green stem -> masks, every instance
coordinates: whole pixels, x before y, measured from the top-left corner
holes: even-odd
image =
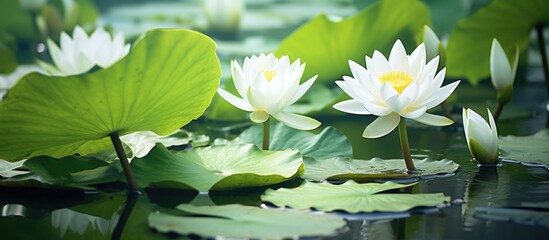
[[[544,73],[546,85],[546,89],[549,98],[549,63],[546,50],[544,37],[543,30],[543,25],[539,23],[536,27],[537,37],[539,49],[542,60],[542,66]]]
[[[139,196],[140,196],[140,192],[134,191],[128,193],[127,200],[123,210],[117,223],[113,231],[111,238],[111,240],[120,240],[125,226],[131,214],[131,213],[135,206]]]
[[[269,150],[270,132],[270,119],[268,119],[264,122],[263,123],[263,131],[262,148],[264,150]]]
[[[493,114],[494,120],[497,122],[503,109],[504,105],[505,104],[498,103],[495,111]]]
[[[405,162],[407,171],[414,170],[416,170],[415,166],[412,159],[408,140],[408,136],[406,126],[406,119],[401,117],[398,127],[401,145],[402,154]]]
[[[133,191],[137,191],[138,187],[136,181],[132,168],[131,168],[128,160],[122,145],[121,141],[117,132],[114,132],[108,135],[110,137],[117,154],[118,157],[122,166],[126,179],[129,185],[130,190]]]

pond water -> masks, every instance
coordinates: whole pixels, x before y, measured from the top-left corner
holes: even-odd
[[[454,174],[420,178],[417,185],[405,190],[414,193],[443,193],[452,198],[449,203],[439,208],[418,208],[402,213],[374,213],[346,214],[342,212],[332,212],[346,219],[347,225],[335,235],[318,239],[544,239],[549,229],[549,213],[546,208],[535,208],[535,204],[549,202],[549,169],[541,167],[528,167],[517,163],[503,162],[503,166],[498,168],[480,168],[471,161],[460,120],[461,106],[454,106],[453,115],[457,123],[447,128],[434,128],[411,123],[408,132],[413,156],[417,158],[450,159],[459,164],[461,168]],[[145,189],[142,195],[129,195],[122,191],[115,191],[117,186],[101,186],[102,191],[67,191],[25,188],[21,189],[0,187],[0,239],[200,239],[200,236],[182,236],[175,234],[161,234],[150,228],[147,221],[149,214],[158,211],[171,212],[178,204],[189,203],[196,205],[222,205],[236,203],[252,206],[265,206],[259,198],[266,188],[245,189],[234,191],[203,193],[192,191]],[[347,16],[356,12],[349,2],[333,4],[323,1],[314,8],[304,3],[292,5],[291,1],[286,1],[278,8],[269,7],[274,1],[250,1],[249,10],[243,29],[237,36],[229,36],[222,40],[216,39],[225,77],[230,74],[228,61],[254,53],[273,50],[284,36],[319,12],[331,9],[332,13]],[[167,4],[107,7],[111,1],[99,1],[104,21],[112,24],[114,30],[125,31],[126,36],[135,37],[151,27],[151,21],[158,27],[179,27],[186,24],[199,29],[204,26],[206,19],[201,15],[196,21],[196,11],[200,11],[199,1],[182,1],[189,6],[182,12],[174,6],[181,7],[182,2],[169,0]],[[512,103],[505,109],[498,127],[500,135],[530,135],[548,126],[545,88],[538,69],[518,73],[528,80],[517,86]],[[319,117],[323,124],[316,132],[320,132],[324,127],[333,126],[346,135],[353,146],[353,157],[359,159],[370,159],[377,156],[385,159],[402,158],[397,131],[379,139],[363,139],[360,134],[373,117],[357,117],[342,115],[335,117]],[[495,102],[487,102],[486,99],[495,99],[495,92],[490,86],[472,87],[463,81],[456,91],[459,103],[468,106],[495,106]],[[222,129],[243,123],[212,122],[201,119],[184,128],[188,130],[209,135],[210,139],[237,134],[243,127],[229,133]],[[501,215],[487,207],[515,209],[516,213]],[[297,179],[275,187],[295,187],[301,180]],[[538,211],[536,216],[523,212],[530,209]]]
[[[451,202],[440,208],[418,208],[402,213],[368,213],[353,214],[335,213],[347,219],[347,226],[336,235],[322,239],[511,239],[519,237],[523,239],[541,239],[547,232],[547,211],[537,211],[544,215],[545,221],[523,213],[512,219],[497,214],[485,213],[481,207],[515,207],[519,209],[527,209],[528,204],[545,202],[549,200],[549,175],[547,169],[540,167],[527,167],[520,164],[504,162],[501,168],[479,168],[470,159],[462,130],[458,124],[442,129],[427,128],[413,125],[409,131],[413,157],[418,158],[429,157],[437,159],[451,159],[461,166],[458,172],[450,176],[431,177],[420,179],[418,185],[406,190],[415,193],[432,193],[441,192],[451,197]],[[0,229],[3,239],[97,239],[109,239],[119,237],[123,239],[181,239],[179,235],[158,233],[148,227],[147,218],[150,212],[167,211],[182,203],[191,203],[197,205],[221,205],[233,203],[255,206],[262,205],[259,197],[265,188],[246,189],[235,191],[205,193],[171,190],[147,190],[136,198],[126,199],[125,192],[88,192],[27,189],[19,190],[0,188],[0,208],[2,212],[0,219]],[[368,159],[375,156],[385,158],[400,158],[400,152],[396,132],[376,140],[365,140],[358,134],[371,119],[354,117],[324,118],[325,125],[334,126],[348,136],[353,146],[355,159]],[[505,119],[501,123],[510,126],[505,129],[516,129],[506,134],[530,134],[544,127],[547,113],[540,104],[525,103],[523,99],[544,95],[534,84],[519,88],[518,96],[530,96],[514,102],[515,106],[527,106],[534,117]],[[221,123],[207,125],[201,120],[188,126],[197,131],[215,132],[227,124]],[[299,179],[281,186],[297,186]]]

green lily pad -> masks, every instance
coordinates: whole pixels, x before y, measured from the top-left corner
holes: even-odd
[[[347,180],[351,179],[357,181],[366,181],[376,179],[399,178],[421,178],[445,174],[451,174],[459,169],[459,165],[451,160],[436,160],[428,158],[419,160],[414,158],[414,163],[417,169],[423,170],[419,173],[405,173],[405,167],[404,160],[400,159],[394,159],[386,160],[379,158],[375,158],[368,160],[353,159],[345,157],[334,157],[330,158],[320,159],[304,158],[305,169],[305,173],[302,177],[306,179],[319,181],[322,180]]]
[[[31,171],[26,174],[18,175],[0,181],[0,186],[21,187],[34,187],[58,189],[72,189],[76,188],[85,189],[91,189],[90,185],[116,182],[120,175],[117,169],[112,164],[99,160],[75,156],[70,156],[59,159],[44,156],[40,156],[25,161],[22,165]]]
[[[344,135],[336,129],[331,127],[327,127],[320,134],[315,134],[291,128],[279,123],[271,123],[270,149],[275,150],[298,149],[303,156],[319,158],[339,156],[352,156],[352,146],[345,135]],[[232,142],[235,143],[252,143],[257,146],[261,146],[262,136],[262,126],[257,124],[240,133],[242,134]]]
[[[23,160],[15,162],[10,162],[3,160],[0,159],[0,177],[8,178],[14,176],[28,173],[28,171],[24,171],[18,170],[16,169],[21,168],[26,160]]]
[[[77,153],[83,155],[99,152],[112,146],[108,134],[115,133],[123,135],[138,131],[148,130],[160,135],[165,135],[173,132],[201,115],[210,103],[219,85],[220,69],[219,61],[215,52],[215,44],[209,37],[196,32],[179,29],[162,29],[149,31],[135,43],[127,56],[112,66],[89,74],[65,77],[55,77],[32,73],[24,77],[14,86],[6,97],[0,104],[0,158],[11,161],[43,155],[59,158]]]
[[[189,144],[192,142],[195,143],[194,139],[195,140],[199,140],[192,146],[204,146],[208,144],[209,140],[208,136],[203,136],[196,135],[196,136],[192,133],[182,129],[180,129],[175,132],[171,134],[164,136],[160,136],[150,131],[144,131],[136,132],[126,135],[125,135],[120,138],[132,151],[134,157],[143,157],[148,154],[153,147],[158,143],[160,143],[166,147],[177,146]]]
[[[494,0],[488,5],[480,9],[474,14],[460,21],[451,34],[448,41],[447,52],[447,62],[448,76],[455,77],[467,77],[471,83],[476,84],[483,78],[490,74],[490,66],[489,68],[491,43],[493,38],[497,38],[505,50],[511,51],[517,43],[521,51],[528,47],[530,40],[530,32],[536,25],[549,23],[549,1],[543,0],[532,0],[528,1],[518,0]]]
[[[476,218],[494,221],[509,221],[515,223],[529,225],[537,225],[549,227],[549,209],[541,210],[537,210],[526,208],[514,208],[492,207],[476,207],[474,215]]]
[[[536,165],[549,167],[549,129],[544,129],[531,136],[516,136],[508,135],[510,136],[499,137],[499,144],[501,152],[500,157],[517,161],[529,166]]]
[[[134,159],[131,164],[138,183],[142,187],[179,188],[195,189],[199,191],[218,190],[226,190],[249,187],[264,186],[280,183],[290,179],[302,171],[302,158],[297,150],[273,151],[264,151],[251,144],[245,145],[221,145],[204,148],[198,148],[187,151],[171,152],[161,145],[156,145],[146,157]]]
[[[314,18],[300,27],[285,39],[284,39],[275,53],[278,56],[289,55],[292,60],[299,58],[307,65],[302,79],[307,79],[318,74],[317,82],[331,83],[345,75],[351,75],[348,63],[349,59],[364,65],[366,55],[371,56],[375,49],[387,53],[397,38],[401,39],[405,46],[415,46],[415,36],[424,26],[429,24],[429,10],[421,3],[417,1],[381,0],[355,15],[340,21],[335,21],[326,15],[321,15]]]
[[[0,42],[0,64],[0,74],[13,72],[17,67],[17,60],[11,50],[1,41]]]
[[[399,212],[422,206],[429,207],[435,207],[449,201],[450,197],[445,196],[441,193],[421,194],[385,193],[378,194],[380,192],[412,186],[416,183],[404,185],[391,182],[379,183],[372,183],[360,184],[353,181],[348,181],[340,185],[336,185],[325,182],[323,183],[315,183],[306,181],[299,187],[292,189],[281,188],[277,190],[268,189],[261,198],[264,201],[270,202],[278,206],[288,206],[297,209],[308,209],[312,208],[322,211],[328,211],[343,210],[350,213],[382,211],[380,212]]]
[[[163,233],[173,232],[185,235],[190,234],[195,234],[205,237],[216,238],[221,236],[225,238],[254,239],[296,239],[299,237],[313,237],[330,235],[335,234],[337,230],[345,226],[346,222],[342,219],[334,215],[326,214],[314,214],[303,211],[283,209],[266,209],[254,207],[238,205],[210,206],[195,206],[187,204],[182,204],[177,207],[178,210],[200,216],[184,216],[161,213],[153,213],[149,215],[149,226]]]

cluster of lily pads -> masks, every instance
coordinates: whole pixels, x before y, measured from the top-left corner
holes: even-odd
[[[276,52],[245,57],[241,65],[238,60],[231,60],[233,91],[228,80],[221,88],[221,68],[214,41],[202,33],[180,29],[152,29],[131,45],[125,43],[122,35],[112,36],[100,27],[89,35],[76,25],[71,38],[65,31],[60,34],[58,46],[51,38],[46,42],[52,63],[41,62],[42,70],[23,75],[0,101],[0,132],[1,186],[20,186],[91,189],[113,182],[125,182],[130,190],[145,188],[170,188],[195,190],[202,192],[271,186],[299,179],[305,180],[296,188],[267,189],[260,199],[279,207],[290,206],[293,210],[270,209],[232,205],[207,208],[181,204],[177,209],[187,213],[256,223],[250,229],[266,228],[265,216],[285,218],[304,218],[311,225],[309,208],[324,212],[342,210],[351,213],[380,211],[399,212],[422,206],[429,207],[445,205],[451,199],[440,193],[415,194],[383,192],[411,187],[415,184],[381,183],[363,183],[377,180],[398,179],[416,180],[421,177],[455,173],[459,166],[451,160],[412,159],[408,142],[406,118],[432,126],[446,126],[453,123],[449,116],[440,116],[427,112],[445,102],[457,87],[459,80],[443,86],[446,75],[444,45],[429,27],[416,21],[405,23],[386,39],[377,39],[367,44],[355,39],[348,40],[351,53],[334,48],[307,50],[309,42],[301,40],[313,31],[330,31],[331,39],[309,39],[313,41],[340,41],[349,26],[380,13],[408,16],[383,7],[396,4],[395,0],[384,0],[341,22],[333,22],[324,16],[311,20],[284,40]],[[403,159],[384,160],[379,158],[368,160],[353,159],[351,146],[346,137],[333,127],[326,127],[318,134],[303,132],[319,127],[321,123],[296,109],[309,90],[328,81],[337,84],[344,94],[330,103],[334,109],[351,114],[379,116],[362,133],[363,138],[378,138],[388,134],[398,127]],[[482,164],[498,164],[500,153],[496,121],[503,106],[511,99],[519,55],[519,45],[510,61],[494,34],[488,63],[492,81],[498,92],[498,106],[494,118],[488,109],[488,122],[471,109],[463,108],[462,117],[466,140],[472,157]],[[203,115],[211,106],[216,93],[232,105],[249,113],[250,120],[261,125],[255,125],[241,133],[237,139],[209,141],[209,137],[184,131],[182,127]],[[193,234],[201,218],[158,213],[149,216],[149,223],[160,232],[174,231],[183,234]],[[329,234],[346,224],[335,215],[319,214],[314,217],[324,232],[305,232],[295,229],[277,237]],[[406,36],[398,31],[422,32],[415,50],[408,54],[403,43]],[[364,38],[370,36],[367,28],[380,22],[371,19],[361,23]],[[340,58],[330,69],[316,64],[315,57],[325,62],[334,61],[333,56]],[[420,11],[428,11],[420,2],[399,3]],[[210,229],[199,234],[242,236]],[[342,184],[333,184],[324,180],[347,181]],[[172,146],[185,146],[185,150],[172,150]],[[234,213],[248,212],[240,219]],[[357,204],[341,204],[342,199]],[[259,237],[251,229],[249,237]]]

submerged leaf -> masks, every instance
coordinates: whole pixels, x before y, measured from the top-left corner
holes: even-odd
[[[19,175],[8,178],[4,180],[0,181],[0,186],[32,187],[38,187],[58,189],[68,189],[77,188],[88,189],[90,185],[115,182],[119,179],[119,172],[112,164],[99,160],[84,157],[70,156],[59,159],[44,156],[40,156],[25,161],[23,166],[30,170],[27,174]]]
[[[493,207],[476,207],[474,216],[477,218],[494,221],[509,221],[515,223],[529,225],[536,225],[549,227],[549,209],[540,210],[536,210],[527,208],[515,208]]]
[[[527,136],[513,136],[511,135],[498,138],[501,152],[500,157],[517,161],[527,165],[537,165],[549,167],[549,129],[544,129],[533,135]]]
[[[283,209],[267,209],[238,205],[210,206],[195,206],[187,204],[181,204],[176,209],[198,216],[184,216],[161,213],[153,213],[149,215],[149,226],[163,233],[174,232],[185,235],[190,234],[195,234],[205,237],[217,238],[221,237],[225,238],[260,239],[266,238],[271,239],[296,239],[299,237],[313,237],[335,234],[337,229],[341,228],[346,224],[344,220],[334,215],[324,214],[314,214],[302,211]]]
[[[351,179],[357,181],[361,181],[377,179],[398,178],[418,178],[443,174],[451,174],[459,169],[459,165],[451,160],[436,160],[428,158],[420,160],[414,159],[414,163],[417,169],[421,169],[421,173],[406,173],[404,164],[402,159],[394,159],[386,160],[378,158],[374,158],[370,160],[353,159],[344,157],[331,157],[333,158],[318,159],[304,158],[305,170],[305,174],[301,177],[311,180],[347,180]]]
[[[305,182],[299,187],[292,189],[281,188],[277,190],[268,189],[260,199],[273,203],[278,206],[289,206],[296,209],[308,209],[313,208],[322,211],[344,210],[350,213],[382,211],[385,212],[395,212],[406,211],[413,208],[421,206],[434,207],[450,200],[450,198],[441,193],[423,194],[409,194],[395,193],[397,194],[378,193],[384,191],[412,186],[416,183],[406,185],[390,182],[386,182],[382,184],[376,183],[359,184],[353,181],[349,181],[340,185],[335,185],[328,183],[319,183]]]
[[[131,165],[134,171],[137,181],[141,187],[186,188],[192,188],[200,191],[223,190],[270,185],[287,181],[298,174],[302,166],[302,158],[297,150],[273,151],[267,151],[259,150],[255,145],[221,145],[204,148],[200,148],[172,153],[159,144],[145,157],[141,159],[134,159]]]
[[[387,53],[396,39],[401,39],[408,47],[415,44],[414,37],[424,26],[429,24],[429,10],[418,1],[382,0],[355,15],[340,21],[335,21],[326,15],[321,15],[304,24],[285,39],[283,41],[275,53],[278,56],[289,55],[292,60],[299,58],[308,65],[302,79],[307,79],[318,74],[317,82],[327,83],[339,79],[344,75],[350,75],[348,60],[350,59],[364,65],[366,55],[371,56],[375,49]]]
[[[455,77],[467,77],[472,84],[477,84],[481,78],[487,77],[490,73],[490,52],[492,40],[496,37],[502,45],[503,49],[512,50],[517,43],[521,51],[527,48],[530,41],[530,31],[537,25],[545,24],[549,23],[549,1],[543,0],[531,0],[527,1],[519,0],[494,0],[471,16],[464,19],[456,26],[449,37],[447,49],[447,62],[448,76]]]
[[[275,150],[298,149],[303,156],[319,158],[338,156],[352,156],[352,146],[345,135],[344,135],[336,129],[331,127],[327,127],[319,134],[314,134],[304,131],[297,130],[293,128],[288,127],[283,124],[275,123],[271,125],[270,147],[271,150]],[[261,146],[262,132],[262,126],[257,124],[242,132],[241,134],[234,142],[239,142],[252,143],[257,146]]]
[[[178,29],[150,30],[134,44],[129,54],[113,66],[88,74],[65,77],[54,77],[31,73],[20,80],[0,104],[0,157],[10,161],[42,155],[61,157],[77,153],[84,155],[101,151],[110,146],[109,134],[116,132],[121,136],[132,132],[148,130],[160,135],[171,133],[200,116],[210,103],[218,86],[221,72],[213,41],[206,36],[196,32]]]

